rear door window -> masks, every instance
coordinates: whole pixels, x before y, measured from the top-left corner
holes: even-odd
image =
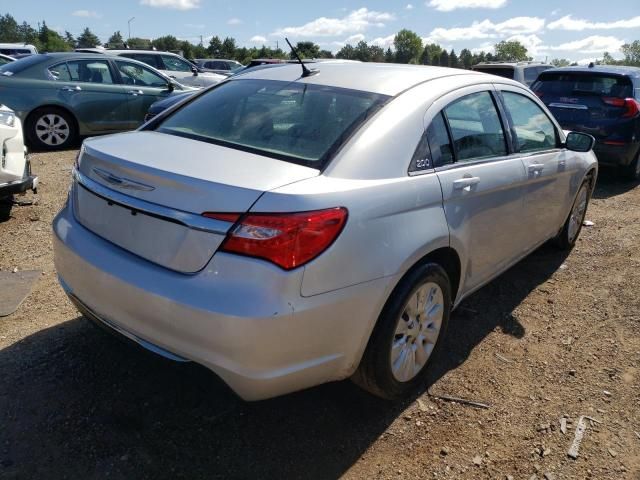
[[[556,147],[556,131],[552,122],[538,105],[531,99],[523,95],[508,91],[503,91],[502,94],[507,111],[511,118],[513,126],[513,134],[516,151],[521,152],[531,152],[551,149]]]
[[[108,60],[74,60],[59,64],[48,68],[48,72],[53,79],[59,81],[105,84],[113,84],[114,82]]]
[[[467,95],[455,101],[448,106],[444,110],[450,129],[457,161],[466,161],[474,159],[503,156],[507,154],[506,141],[500,118],[490,92],[486,91]]]
[[[154,54],[134,53],[126,53],[121,55],[121,56],[139,61],[146,64],[158,69],[163,69],[163,67],[159,61],[159,56]]]
[[[536,80],[539,73],[539,71],[538,67],[527,67],[525,68],[524,69],[524,78],[526,85],[530,85]]]

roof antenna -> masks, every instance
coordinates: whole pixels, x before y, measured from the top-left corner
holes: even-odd
[[[288,39],[288,38],[284,37],[287,43],[292,51],[292,52],[300,64],[302,68],[303,73],[302,74],[302,78],[304,78],[317,74],[318,72],[317,70],[313,70],[313,71],[308,69],[300,57],[297,52]]]

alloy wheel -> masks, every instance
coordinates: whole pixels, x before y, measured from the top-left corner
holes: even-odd
[[[583,184],[579,192],[571,212],[568,229],[568,239],[571,244],[574,241],[579,231],[585,215],[586,211],[588,197],[587,184]]]
[[[390,351],[390,360],[392,373],[395,379],[401,382],[407,382],[413,379],[425,366],[434,349],[439,337],[444,314],[444,298],[442,290],[436,283],[427,282],[416,289],[405,305],[398,320]]]
[[[41,116],[35,123],[35,133],[39,141],[48,146],[59,146],[63,144],[69,139],[70,133],[70,127],[68,123],[61,115],[53,113],[49,113]]]

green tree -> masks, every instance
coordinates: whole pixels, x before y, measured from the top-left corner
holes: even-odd
[[[334,58],[333,54],[331,51],[327,50],[320,50],[318,56],[318,58],[322,58],[329,59]]]
[[[498,61],[521,61],[532,60],[528,55],[526,47],[518,41],[513,40],[511,41],[502,41],[494,46],[495,56]]]
[[[353,46],[349,44],[342,46],[342,48],[336,53],[336,58],[341,59],[354,60],[355,58],[355,50]]]
[[[563,67],[568,66],[572,63],[568,60],[563,58],[559,59],[552,59],[550,63],[552,65],[555,67]]]
[[[465,69],[470,69],[473,64],[473,57],[471,51],[465,48],[466,49],[461,50],[459,58],[459,62],[461,67]]]
[[[75,38],[69,31],[65,31],[65,41],[71,50],[75,48],[77,43]]]
[[[38,39],[38,32],[26,22],[24,22],[18,26],[18,42],[24,42],[22,43],[32,44],[39,48],[43,48]]]
[[[459,61],[454,49],[453,48],[449,54],[449,66],[453,68],[459,68]]]
[[[415,64],[419,62],[420,55],[422,52],[422,40],[416,33],[407,29],[403,29],[398,32],[394,38],[394,45],[396,53],[396,61],[399,63],[413,63]]]
[[[355,59],[360,61],[367,62],[371,60],[370,56],[370,52],[368,44],[363,40],[356,45],[354,51]]]
[[[319,58],[320,48],[315,42],[308,41],[302,42],[297,42],[295,48],[298,54],[302,58]],[[292,51],[290,54],[290,59],[296,59]]]
[[[222,43],[221,39],[217,36],[213,36],[210,41],[207,50],[208,54],[213,58],[221,58],[222,54]]]
[[[43,20],[38,33],[38,37],[39,45],[43,52],[58,52],[71,50],[71,47],[60,34],[48,28],[45,22]]]
[[[127,46],[132,49],[147,49],[151,48],[151,40],[137,37],[132,37],[127,40],[126,43]]]
[[[115,31],[109,38],[107,42],[110,47],[120,47],[124,44],[124,40],[122,36],[120,31]]]
[[[394,63],[395,61],[395,55],[393,51],[392,51],[390,47],[389,46],[385,52],[385,57],[384,61],[387,63]]]
[[[158,37],[152,41],[152,46],[161,51],[176,51],[180,49],[180,43],[176,37],[171,35],[165,35],[167,36]]]
[[[640,66],[640,40],[636,40],[631,43],[622,45],[621,50],[624,56],[623,64],[629,65],[633,65]]]
[[[439,60],[439,66],[444,67],[448,67],[450,59],[449,60],[449,55],[447,51],[443,49],[440,55]]]
[[[0,42],[8,42],[6,43],[16,42],[20,41],[20,37],[19,28],[17,21],[9,14],[4,15],[0,15]]]
[[[420,62],[423,65],[431,65],[431,58],[430,54],[429,49],[425,47],[421,55]]]
[[[235,59],[236,49],[236,40],[232,37],[226,37],[222,43],[220,54],[221,58],[228,59]]]
[[[78,48],[93,48],[101,45],[99,38],[94,34],[91,31],[87,26],[81,35],[77,38],[77,44]]]
[[[370,61],[380,63],[385,62],[385,52],[383,48],[377,45],[372,45],[369,47],[370,57]]]

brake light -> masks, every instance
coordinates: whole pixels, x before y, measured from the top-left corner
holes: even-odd
[[[624,107],[625,111],[622,115],[623,118],[630,118],[636,116],[640,111],[640,104],[635,99],[631,98],[626,98],[624,99],[616,97],[602,97],[603,102],[609,105],[617,107]]]
[[[341,232],[347,220],[348,210],[341,207],[324,210],[294,213],[251,213],[241,218],[238,224],[230,230],[220,248],[221,251],[265,259],[286,270],[290,270],[306,264],[324,252],[335,240]],[[204,213],[209,218],[231,221],[231,214]]]
[[[540,98],[544,97],[543,96],[543,92],[539,91],[534,91],[534,94],[538,96]]]

